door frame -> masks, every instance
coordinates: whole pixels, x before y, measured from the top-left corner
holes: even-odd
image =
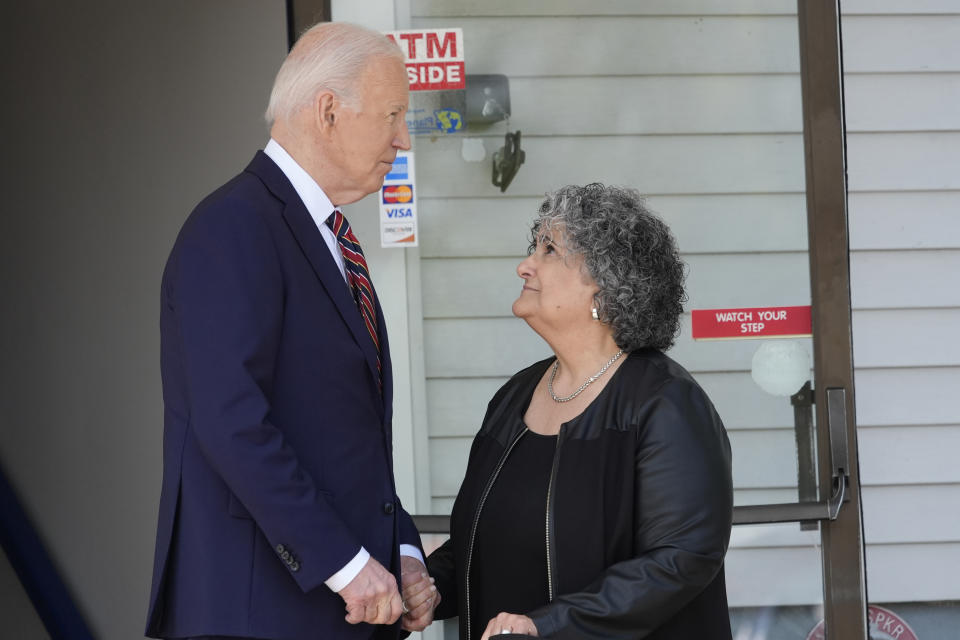
[[[868,639],[867,593],[862,510],[854,394],[845,129],[843,90],[842,43],[839,0],[798,0],[798,12],[806,174],[806,182],[815,379],[817,383],[816,422],[820,492],[834,489],[837,480],[846,497],[835,518],[821,521],[825,629],[828,639]],[[846,461],[838,460],[842,444],[846,449]]]
[[[819,521],[822,548],[823,594],[825,628],[827,640],[868,639],[866,572],[854,394],[843,82],[840,0],[798,0],[798,22],[812,310],[816,425],[820,501],[734,507],[734,525]],[[286,0],[289,45],[308,25],[331,18],[331,0]],[[421,533],[449,533],[449,516],[427,515],[414,517]]]

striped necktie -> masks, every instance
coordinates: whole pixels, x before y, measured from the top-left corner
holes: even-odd
[[[371,337],[376,348],[377,356],[377,367],[382,379],[382,374],[380,356],[380,348],[377,330],[377,320],[375,308],[375,297],[369,275],[368,267],[359,243],[346,219],[339,210],[335,210],[326,220],[326,224],[335,233],[344,261],[345,273],[356,303],[362,316],[368,332]]]

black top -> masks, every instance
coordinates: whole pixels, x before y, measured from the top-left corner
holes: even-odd
[[[607,640],[637,638],[648,640],[731,640],[723,565],[732,519],[732,487],[730,449],[723,425],[707,395],[681,366],[660,352],[645,348],[631,352],[583,414],[565,423],[558,437],[550,491],[549,546],[553,602],[524,613],[533,621],[540,637],[555,640]],[[461,639],[479,640],[483,629],[472,629],[477,601],[471,556],[475,551],[472,530],[490,478],[495,474],[506,451],[524,428],[522,418],[537,385],[554,361],[551,357],[521,371],[495,394],[472,446],[465,476],[451,513],[451,538],[428,557],[428,567],[443,598],[434,615],[439,619],[460,615]]]
[[[546,505],[548,484],[558,436],[547,436],[528,431],[519,441],[506,461],[484,504],[479,521],[471,569],[471,595],[476,594],[471,623],[478,639],[489,621],[500,612],[524,614],[548,603],[546,547]]]

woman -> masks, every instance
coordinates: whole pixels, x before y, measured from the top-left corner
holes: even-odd
[[[733,514],[729,443],[721,421],[703,390],[682,367],[662,353],[674,343],[682,310],[684,267],[667,226],[645,208],[638,192],[594,183],[584,187],[569,186],[547,196],[533,225],[529,256],[517,267],[524,286],[512,310],[548,343],[556,356],[521,370],[495,394],[471,449],[467,471],[452,512],[450,539],[427,559],[441,597],[435,617],[460,616],[461,640],[475,640],[508,633],[555,638],[730,639],[723,566]],[[410,590],[404,599],[416,606],[425,596]]]

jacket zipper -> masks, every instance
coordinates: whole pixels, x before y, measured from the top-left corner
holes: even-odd
[[[515,446],[528,430],[524,428],[511,443],[502,456],[488,481],[477,507],[471,530],[468,551],[465,576],[466,586],[466,601],[465,605],[466,615],[466,640],[470,640],[472,635],[471,626],[470,597],[470,571],[475,537],[480,516],[485,502],[506,460]]]
[[[548,592],[548,602],[552,602],[554,598],[554,589],[555,577],[553,569],[554,562],[552,555],[554,550],[551,544],[551,520],[553,489],[554,482],[558,465],[560,445],[565,425],[561,425],[560,431],[558,433],[548,486],[546,502],[545,519],[545,531],[546,549]]]

